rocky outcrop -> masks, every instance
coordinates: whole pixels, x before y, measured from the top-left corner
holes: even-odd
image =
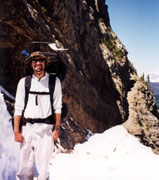
[[[0,84],[15,96],[16,85],[18,81],[24,74],[24,59],[21,54],[22,49],[30,50],[31,42],[36,40],[41,41],[54,42],[59,47],[64,47],[70,50],[56,53],[57,65],[61,72],[61,78],[63,90],[63,100],[65,104],[66,116],[62,119],[61,141],[64,147],[71,148],[77,143],[85,141],[89,130],[96,132],[101,132],[115,125],[123,123],[128,119],[129,113],[128,109],[129,105],[127,99],[127,94],[133,86],[136,80],[131,79],[131,75],[136,75],[136,71],[130,62],[127,57],[127,50],[112,30],[110,24],[108,10],[104,0],[82,0],[70,1],[48,0],[44,1],[40,0],[13,0],[15,1],[6,0],[1,3],[0,30],[1,35],[0,42],[1,63],[0,76]],[[50,51],[52,50],[41,43],[40,50],[45,51]]]
[[[156,101],[154,97],[154,95],[147,82],[145,82],[136,76],[135,79],[137,80],[134,86],[128,94],[129,112],[129,116],[128,120],[124,123],[124,125],[130,133],[140,138],[140,140],[144,145],[149,146],[155,151],[153,152],[159,153],[159,134],[158,130],[159,124],[158,114],[156,105]]]

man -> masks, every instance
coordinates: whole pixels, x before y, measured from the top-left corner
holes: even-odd
[[[19,81],[16,94],[15,110],[14,117],[14,133],[15,141],[20,143],[20,165],[19,170],[17,174],[17,180],[33,180],[33,176],[34,164],[35,163],[38,173],[38,180],[44,180],[48,179],[49,175],[49,162],[53,151],[54,145],[54,141],[58,140],[61,116],[62,100],[61,84],[59,79],[56,76],[55,82],[55,86],[53,94],[53,103],[54,115],[52,115],[51,103],[49,94],[38,93],[41,92],[49,92],[49,74],[45,71],[45,67],[48,63],[49,59],[42,53],[38,51],[32,53],[26,61],[26,65],[31,67],[33,71],[31,82],[30,91],[35,93],[29,93],[25,110],[24,112],[25,100],[25,78],[23,78]],[[20,129],[20,122],[23,121],[22,131]],[[42,121],[47,119],[50,123],[46,123]],[[53,126],[53,118],[55,120],[54,129]],[[39,123],[38,119],[42,120]]]

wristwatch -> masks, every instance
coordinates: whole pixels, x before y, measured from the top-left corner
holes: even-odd
[[[54,129],[56,130],[60,130],[60,126],[55,126]]]

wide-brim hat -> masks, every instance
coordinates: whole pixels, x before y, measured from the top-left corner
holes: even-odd
[[[31,52],[30,56],[25,59],[25,65],[30,65],[30,62],[34,59],[41,59],[41,58],[45,59],[46,64],[48,64],[50,61],[50,59],[41,52],[39,51],[37,51],[32,53]]]

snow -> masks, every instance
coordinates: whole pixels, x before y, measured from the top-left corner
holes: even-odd
[[[141,144],[138,139],[128,133],[122,125],[118,125],[108,130],[101,134],[96,134],[89,138],[89,139],[86,143],[76,145],[72,154],[59,154],[52,158],[51,163],[50,169],[51,175],[51,180],[105,180],[145,180],[158,179],[158,172],[159,156],[153,153],[151,149]]]
[[[82,144],[76,145],[72,153],[68,154],[62,153],[54,153],[52,158],[50,162],[50,180],[152,180],[158,180],[158,172],[159,156],[152,152],[151,148],[145,146],[141,144],[137,138],[129,134],[126,130],[122,125],[118,125],[100,134],[95,134],[89,137],[88,141]],[[0,92],[0,124],[1,128],[0,135],[0,180],[9,180],[7,179],[15,180],[15,174],[17,170],[18,166],[19,156],[19,144],[14,141],[12,128],[9,119],[11,118],[7,110],[4,100],[3,96]]]
[[[15,175],[18,167],[19,151],[19,144],[18,144],[14,142],[13,133],[11,122],[12,121],[9,121],[11,118],[10,114],[8,113],[6,105],[4,101],[4,98],[0,90],[0,180],[9,180],[7,179],[15,180]]]

